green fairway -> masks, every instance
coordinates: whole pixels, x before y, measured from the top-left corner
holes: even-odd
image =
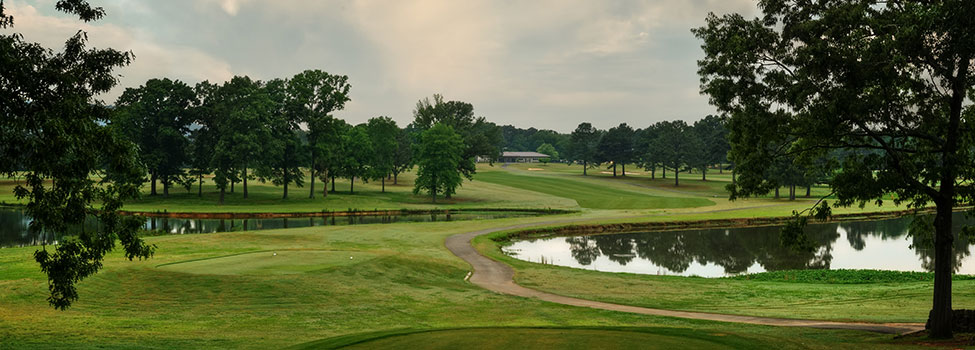
[[[349,336],[308,343],[293,347],[288,350],[331,349],[335,348],[354,349],[450,349],[473,348],[490,350],[521,349],[677,349],[734,349],[772,346],[772,344],[763,344],[761,340],[743,338],[738,335],[711,333],[675,328],[620,328],[485,328],[436,330],[408,333],[372,334]]]
[[[1,249],[0,257],[0,348],[161,348],[199,348],[256,349],[288,347],[321,348],[350,341],[363,348],[457,347],[476,338],[475,347],[519,348],[612,347],[690,347],[846,349],[914,348],[911,344],[893,343],[890,336],[859,332],[754,326],[645,316],[560,305],[492,293],[464,281],[471,267],[450,253],[442,242],[452,234],[508,225],[571,218],[590,223],[691,220],[787,215],[808,202],[762,199],[728,202],[717,185],[696,195],[643,186],[640,177],[581,176],[565,171],[538,174],[516,169],[504,170],[482,165],[475,181],[467,182],[452,202],[437,204],[449,207],[587,208],[575,214],[456,222],[406,223],[384,225],[328,226],[262,231],[147,237],[148,242],[159,246],[152,260],[130,262],[118,252],[109,255],[103,271],[79,283],[80,298],[68,311],[55,311],[46,304],[47,283],[31,256],[36,247]],[[915,321],[923,319],[929,299],[929,281],[845,285],[609,274],[527,263],[509,259],[519,283],[549,292],[636,305],[737,314],[848,320]],[[355,195],[330,194],[329,199],[277,198],[279,188],[262,184],[251,186],[251,198],[243,199],[238,192],[228,198],[228,205],[216,207],[212,191],[200,197],[180,191],[135,202],[130,209],[182,211],[316,211],[324,204],[335,210],[369,205],[379,208],[432,208],[424,197],[411,195],[408,185],[388,186],[386,195],[372,182]],[[958,304],[975,303],[975,281],[957,281],[955,297]],[[478,239],[479,248],[493,254],[497,248]],[[836,213],[878,210],[874,205],[863,209],[840,209]]]
[[[655,196],[645,193],[640,193],[638,188],[634,187],[633,191],[625,190],[596,183],[591,181],[587,182],[554,176],[526,175],[500,171],[478,173],[475,180],[503,185],[560,197],[569,198],[576,201],[580,207],[594,209],[648,209],[671,208],[687,208],[714,205],[712,201],[701,198],[688,198]]]
[[[171,263],[158,266],[164,270],[197,274],[234,275],[280,274],[302,273],[318,271],[323,269],[360,263],[376,258],[374,254],[351,251],[295,250],[282,250],[278,251],[263,251]]]
[[[149,261],[128,262],[118,251],[109,256],[102,272],[80,283],[80,299],[67,311],[55,311],[46,304],[46,281],[31,257],[34,247],[0,249],[0,338],[5,339],[1,347],[42,349],[201,348],[258,349],[286,347],[339,336],[402,329],[412,330],[481,327],[645,327],[666,329],[649,335],[612,333],[622,344],[649,336],[665,344],[680,336],[695,341],[714,341],[706,334],[722,334],[743,338],[743,344],[779,344],[782,348],[853,349],[889,348],[892,344],[889,336],[859,332],[767,327],[654,317],[573,307],[496,294],[464,282],[470,267],[444,248],[443,238],[457,233],[512,224],[552,220],[547,218],[516,218],[485,221],[320,227],[230,233],[148,237],[149,242],[158,246],[157,254]],[[708,283],[725,283],[718,281],[676,278],[671,291],[685,286],[686,303],[710,301]],[[626,284],[611,288],[622,294],[647,293],[660,283],[625,276]],[[526,344],[544,346],[551,335],[521,335],[515,331],[511,336]],[[816,303],[829,297],[810,293],[807,305],[793,305],[798,313],[819,308]],[[602,281],[577,274],[566,274],[580,281],[563,280],[569,286]],[[869,300],[855,307],[869,314],[878,300]],[[568,216],[598,220],[604,213],[582,213]],[[498,346],[506,344],[507,333],[493,333]],[[454,335],[449,332],[439,339],[448,347]],[[770,284],[762,286],[771,301],[775,292]],[[538,265],[538,269],[564,273],[564,269]],[[419,334],[402,340],[412,342],[424,338]],[[538,336],[538,343],[525,339]],[[847,303],[843,309],[856,309]],[[738,281],[744,289],[748,282]]]

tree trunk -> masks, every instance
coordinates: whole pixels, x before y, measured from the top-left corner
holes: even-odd
[[[808,185],[806,188],[806,192],[805,196],[806,198],[810,198],[811,196],[811,189],[812,185]]]
[[[310,199],[314,198],[315,186],[314,187],[316,174],[313,166],[310,170],[310,188],[309,199]]]
[[[954,262],[953,246],[954,236],[952,229],[952,211],[956,197],[955,184],[957,177],[957,159],[959,136],[959,128],[963,104],[969,85],[967,78],[969,74],[971,55],[963,55],[960,60],[960,65],[952,83],[952,94],[947,132],[942,153],[942,172],[940,181],[939,196],[934,199],[937,208],[937,212],[934,223],[935,227],[935,237],[934,241],[935,255],[935,276],[933,298],[933,306],[929,315],[928,326],[931,338],[951,338],[953,334],[952,305],[952,278]]]
[[[617,175],[617,165],[614,161],[613,168],[613,177],[616,177]]]
[[[288,186],[289,182],[288,175],[288,169],[284,169],[283,180],[283,199],[287,199],[288,197]]]
[[[398,184],[398,173],[394,173],[393,176],[393,184],[396,185]]]
[[[221,187],[220,190],[219,203],[220,205],[224,204],[225,194],[226,190],[225,187]]]
[[[169,176],[167,175],[168,176],[164,176],[162,181],[163,187],[163,195],[167,197],[169,196],[169,186],[170,182],[169,180]]]
[[[248,176],[247,172],[247,168],[246,165],[243,169],[243,181],[242,179],[243,187],[243,198],[248,198],[247,178]]]
[[[231,180],[230,183],[230,193],[234,193],[235,191],[235,181]]]
[[[328,169],[325,169],[324,172],[325,176],[322,177],[323,181],[323,198],[327,198],[328,196]]]
[[[933,306],[929,314],[928,327],[930,331],[930,336],[936,338],[951,338],[953,333],[952,306],[952,284],[953,262],[953,244],[954,236],[951,229],[952,223],[952,206],[949,200],[936,201],[937,211],[934,222],[935,230],[935,238],[934,243],[935,247],[935,278],[933,292]]]
[[[621,164],[622,176],[624,177],[626,176],[625,165],[625,163],[623,163]]]
[[[652,166],[650,170],[651,170],[651,180],[653,180],[655,179],[655,175],[656,167],[654,166]]]
[[[674,175],[675,183],[675,187],[678,187],[679,185],[679,168],[680,167],[676,166],[674,168]]]
[[[780,198],[780,191],[779,187],[776,187],[775,189],[774,198],[776,199]]]
[[[702,167],[702,181],[707,181],[706,176],[707,171],[707,167]]]
[[[151,179],[151,190],[150,195],[154,196],[157,195],[156,183],[157,181],[157,176],[153,171],[150,175]]]
[[[588,162],[584,160],[583,163],[584,168],[583,169],[583,175],[586,176],[587,176],[587,174]]]
[[[354,188],[355,176],[352,176],[350,182],[350,194],[354,194]]]
[[[331,175],[331,191],[334,192],[335,192],[335,176],[333,175]]]
[[[794,201],[796,198],[796,186],[794,185],[790,185],[789,198],[790,201]]]
[[[722,164],[718,164],[719,174],[723,174],[723,166]]]
[[[199,175],[198,173],[198,197],[202,197],[202,182],[203,184],[202,175],[202,171]]]
[[[384,176],[381,181],[382,183],[382,187],[381,192],[384,193],[385,193],[385,180],[386,180]]]
[[[666,166],[662,166],[662,179],[666,179],[666,175],[667,171],[666,170]]]

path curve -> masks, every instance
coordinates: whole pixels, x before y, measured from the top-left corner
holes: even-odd
[[[493,260],[479,253],[473,246],[471,242],[474,237],[501,231],[539,226],[570,223],[589,219],[570,219],[506,226],[452,235],[446,238],[445,245],[453,254],[468,262],[473,268],[473,273],[470,277],[470,282],[483,288],[499,293],[530,298],[566,305],[649,315],[762,325],[830,329],[856,330],[892,334],[902,334],[922,330],[925,325],[914,323],[868,323],[807,320],[776,318],[667,310],[609,303],[563,296],[520,286],[513,281],[514,271],[509,265]]]

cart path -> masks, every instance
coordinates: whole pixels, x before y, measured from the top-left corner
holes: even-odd
[[[473,267],[473,272],[470,276],[470,282],[481,287],[498,293],[537,299],[549,302],[574,306],[658,316],[775,326],[820,328],[829,329],[857,330],[891,334],[902,334],[922,330],[925,325],[917,323],[868,323],[789,319],[668,310],[616,304],[562,296],[520,286],[513,281],[514,271],[510,266],[483,256],[472,245],[472,239],[479,236],[501,231],[539,226],[570,223],[587,220],[583,218],[531,223],[494,228],[452,235],[446,238],[445,245],[453,254],[468,262]]]

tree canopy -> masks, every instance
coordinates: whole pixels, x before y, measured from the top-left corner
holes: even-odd
[[[120,241],[128,259],[152,257],[154,247],[144,243],[135,233],[142,223],[139,219],[117,215],[123,200],[137,196],[145,170],[140,164],[133,144],[121,137],[108,126],[110,111],[96,96],[113,88],[118,82],[113,70],[128,65],[132,59],[132,54],[111,49],[88,49],[86,32],[80,31],[65,41],[64,50],[56,53],[36,43],[24,41],[20,33],[0,34],[0,131],[0,174],[24,178],[14,191],[17,199],[26,199],[25,213],[33,219],[28,228],[32,231],[66,232],[68,226],[81,224],[89,213],[96,213],[102,224],[96,229],[84,231],[75,236],[62,238],[54,248],[45,246],[36,251],[34,257],[48,278],[49,302],[54,308],[65,309],[79,297],[75,284],[99,271],[104,257]],[[81,0],[58,0],[54,7],[87,22],[100,19],[105,15],[104,10]],[[3,12],[4,5],[0,1],[0,28],[12,27],[15,19]]]
[[[933,304],[928,323],[933,337],[951,337],[951,281],[953,253],[952,210],[975,200],[973,149],[972,98],[973,58],[975,54],[975,2],[958,0],[932,1],[833,1],[761,0],[762,18],[747,19],[737,14],[707,17],[707,25],[693,31],[703,42],[705,57],[699,63],[703,91],[720,111],[729,116],[731,154],[739,179],[731,188],[732,198],[767,193],[774,183],[762,175],[765,170],[784,157],[815,158],[836,149],[866,152],[850,152],[828,182],[837,199],[833,204],[843,206],[873,202],[880,204],[893,193],[893,201],[918,209],[933,203],[937,210],[931,227],[911,234],[934,233],[935,273]],[[802,218],[783,232],[785,238],[802,243]],[[829,204],[824,201],[812,212],[821,218],[829,215]]]
[[[436,202],[438,193],[446,195],[455,192],[457,187],[461,185],[463,179],[462,174],[458,167],[460,162],[464,161],[463,154],[465,145],[460,135],[455,132],[452,127],[446,124],[437,123],[421,134],[417,148],[416,159],[418,169],[413,192],[417,194],[423,191],[431,195],[432,201]]]

